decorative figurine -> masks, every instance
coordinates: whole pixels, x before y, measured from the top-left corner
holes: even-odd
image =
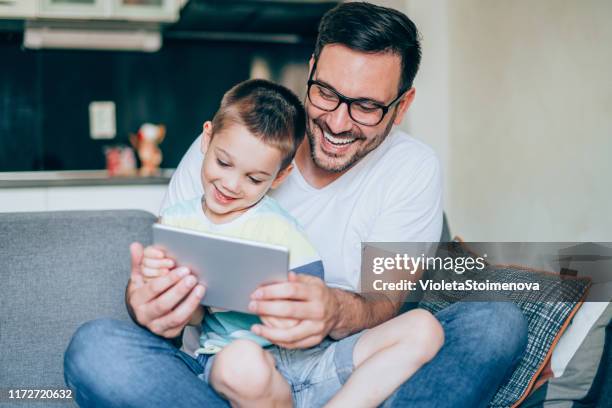
[[[135,176],[136,172],[136,161],[133,148],[126,146],[106,146],[104,150],[106,161],[106,167],[109,177],[124,177]]]
[[[162,160],[162,153],[158,146],[161,143],[165,136],[166,129],[164,125],[156,125],[145,122],[140,128],[136,135],[130,134],[130,141],[136,150],[141,163],[141,167],[139,171],[140,176],[152,176],[159,175],[159,166]]]

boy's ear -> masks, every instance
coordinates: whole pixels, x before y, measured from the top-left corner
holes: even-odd
[[[282,184],[283,181],[288,177],[291,172],[293,168],[293,164],[289,164],[286,168],[278,172],[278,173],[271,186],[271,189],[275,189]]]
[[[212,122],[208,121],[206,121],[203,125],[203,129],[201,143],[201,152],[205,155],[212,138]]]

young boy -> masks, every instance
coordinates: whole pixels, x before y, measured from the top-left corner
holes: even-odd
[[[319,345],[305,350],[285,350],[250,332],[251,325],[260,323],[259,317],[242,313],[200,307],[192,317],[190,324],[203,326],[198,359],[204,368],[202,378],[234,406],[264,407],[275,406],[376,406],[383,402],[392,392],[438,352],[443,342],[443,328],[432,315],[422,310],[411,311],[367,331],[336,341],[327,338]],[[161,215],[161,222],[169,225],[286,246],[290,252],[290,279],[294,278],[293,273],[305,273],[323,278],[323,266],[317,254],[295,221],[266,193],[280,184],[291,171],[293,157],[305,134],[305,113],[299,99],[284,87],[262,80],[250,80],[236,85],[224,95],[220,108],[212,121],[204,124],[202,146],[204,157],[201,174],[204,195],[169,207]],[[174,265],[161,249],[149,246],[145,251],[143,273],[149,280],[166,272]],[[294,326],[298,321],[262,316],[263,324],[279,328]]]

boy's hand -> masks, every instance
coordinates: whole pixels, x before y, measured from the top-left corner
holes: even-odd
[[[171,269],[175,267],[175,261],[167,257],[166,253],[162,248],[154,246],[147,246],[144,250],[144,254],[142,262],[142,274],[145,282],[158,277],[166,275],[170,272]]]

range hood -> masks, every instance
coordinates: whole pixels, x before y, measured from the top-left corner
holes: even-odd
[[[305,39],[312,40],[316,35],[320,18],[329,10],[337,5],[339,1],[307,0],[190,0],[183,8],[178,22],[166,27],[163,34],[168,37],[203,38],[222,40],[294,42]]]
[[[70,18],[60,15],[26,20],[24,28],[24,47],[33,49],[58,48],[112,50],[125,50],[154,52],[160,49],[163,37],[175,38],[242,41],[260,41],[296,43],[305,40],[311,41],[316,35],[319,20],[325,12],[337,5],[338,1],[304,0],[176,0],[182,7],[178,21],[173,23],[169,21],[135,21],[138,15],[129,20],[93,18]]]
[[[158,25],[112,24],[108,22],[102,23],[96,22],[82,23],[50,22],[28,21],[25,26],[23,42],[25,48],[34,49],[72,49],[105,50],[134,51],[154,52],[160,50],[162,43],[162,37]]]

